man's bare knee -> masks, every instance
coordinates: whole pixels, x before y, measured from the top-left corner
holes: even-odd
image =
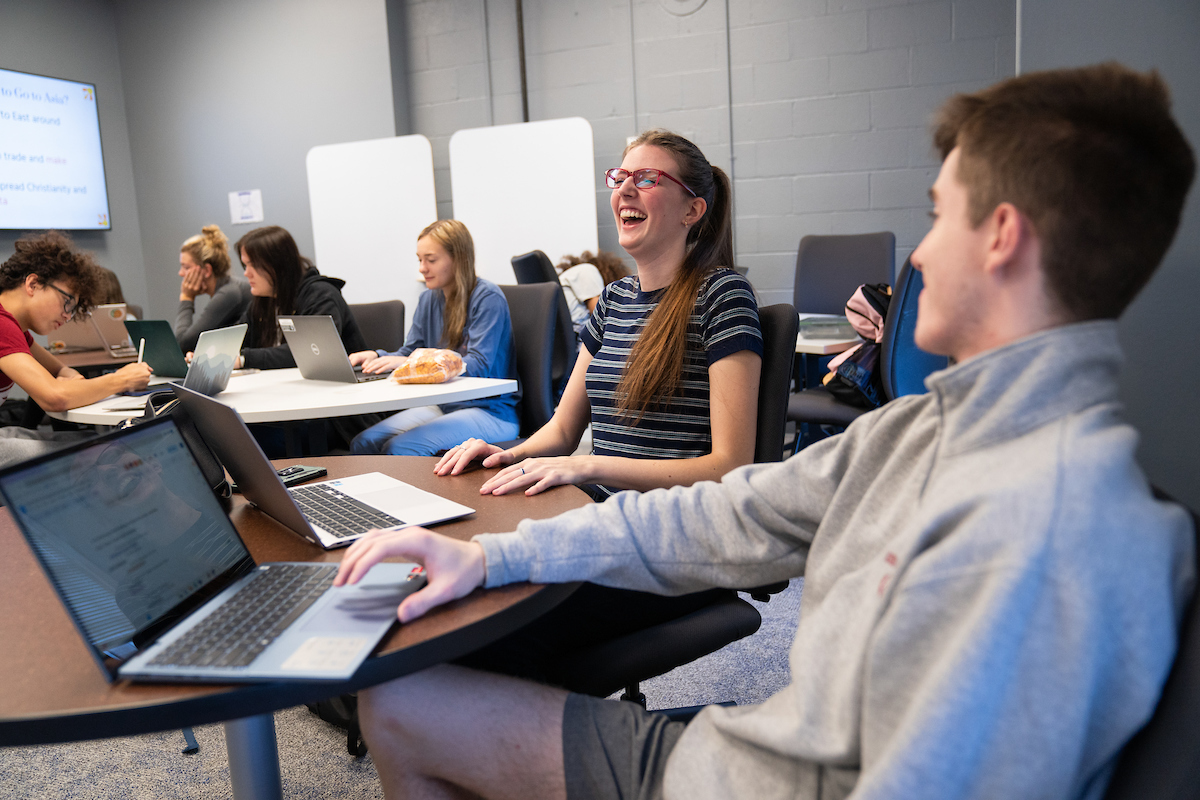
[[[437,779],[477,792],[484,790],[495,796],[565,797],[562,752],[562,712],[567,694],[560,690],[509,677],[444,665],[364,691],[360,696],[360,716],[366,738],[384,783]]]

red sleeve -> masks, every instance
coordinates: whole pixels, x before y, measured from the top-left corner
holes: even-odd
[[[0,306],[0,357],[18,353],[24,353],[31,354],[32,337],[27,331],[23,331],[13,316]],[[0,402],[6,397],[13,384],[12,380],[2,372],[0,372]]]

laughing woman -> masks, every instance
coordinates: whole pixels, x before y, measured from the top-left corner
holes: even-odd
[[[458,474],[474,459],[483,458],[484,467],[505,467],[483,484],[482,493],[503,494],[519,490],[531,495],[562,483],[580,484],[600,500],[622,489],[646,490],[718,479],[736,466],[751,463],[755,445],[756,413],[762,342],[756,302],[750,284],[733,269],[730,184],[725,172],[712,166],[693,143],[671,132],[651,129],[627,146],[621,166],[605,172],[619,244],[635,259],[637,273],[607,285],[581,335],[584,345],[554,418],[525,442],[507,451],[476,438],[466,441],[446,454],[435,469],[441,475]],[[590,455],[570,456],[591,422],[594,449]]]

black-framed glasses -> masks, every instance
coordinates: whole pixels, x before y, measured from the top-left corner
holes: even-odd
[[[73,315],[79,304],[78,298],[53,284],[46,284],[61,295],[63,303],[63,314],[67,316]]]
[[[615,189],[624,184],[627,179],[632,178],[636,188],[647,189],[658,185],[662,177],[669,179],[683,188],[693,197],[699,197],[696,193],[681,181],[662,170],[647,168],[636,170],[632,172],[619,168],[615,168],[605,171],[606,184],[608,188]]]

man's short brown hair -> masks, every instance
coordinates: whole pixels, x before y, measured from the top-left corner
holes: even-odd
[[[79,319],[94,307],[98,287],[97,276],[97,265],[90,253],[77,250],[69,237],[57,231],[49,231],[41,235],[18,239],[15,243],[15,253],[0,266],[0,293],[21,286],[28,275],[33,274],[43,286],[57,280],[69,282],[73,285],[78,304],[75,316]]]
[[[956,146],[961,154],[957,178],[968,190],[971,225],[978,226],[1001,202],[1010,202],[1030,220],[1039,237],[1048,290],[1068,315],[1077,320],[1117,317],[1151,277],[1175,235],[1195,169],[1192,150],[1171,115],[1169,89],[1156,71],[1140,73],[1113,62],[1089,67],[1032,73],[1009,79],[977,93],[956,95],[944,104],[935,122],[934,141],[944,160]]]

